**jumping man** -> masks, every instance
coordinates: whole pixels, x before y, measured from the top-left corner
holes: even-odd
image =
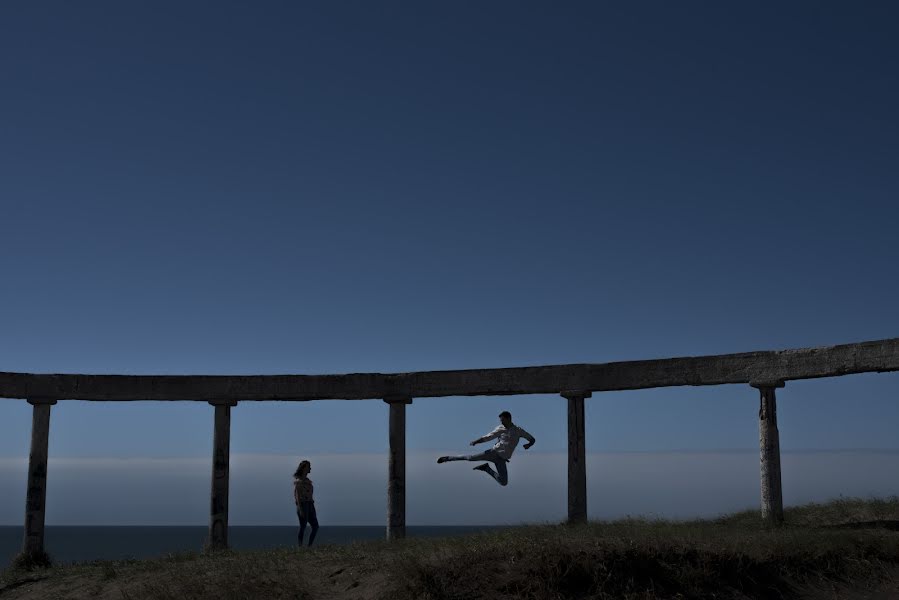
[[[496,472],[486,462],[474,468],[485,472],[495,479],[502,487],[508,484],[507,464],[521,437],[527,438],[528,442],[522,446],[528,450],[535,442],[535,438],[522,428],[512,422],[511,414],[506,410],[499,414],[501,425],[496,427],[493,431],[471,442],[471,447],[497,437],[497,441],[491,449],[475,455],[443,456],[437,459],[438,463],[463,460],[470,461],[486,461],[494,463],[496,467]]]

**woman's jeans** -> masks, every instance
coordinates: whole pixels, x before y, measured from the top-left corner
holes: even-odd
[[[316,536],[319,526],[313,501],[301,501],[297,507],[297,514],[299,519],[300,525],[298,536],[298,543],[302,547],[304,534],[307,523],[311,525],[310,535],[308,545],[311,546]]]

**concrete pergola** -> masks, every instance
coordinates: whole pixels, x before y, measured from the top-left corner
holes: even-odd
[[[568,521],[587,521],[584,400],[599,392],[678,386],[748,384],[760,391],[759,429],[761,484],[761,517],[774,525],[783,520],[779,444],[775,391],[787,381],[873,372],[899,372],[899,338],[882,340],[816,348],[593,364],[576,364],[512,368],[418,372],[391,374],[371,373],[332,375],[216,376],[37,374],[0,372],[0,398],[27,400],[34,407],[26,500],[23,554],[43,553],[50,407],[63,400],[113,401],[201,401],[214,405],[214,424],[209,540],[212,548],[227,548],[230,436],[230,408],[243,401],[293,401],[381,399],[389,405],[389,446],[387,539],[405,537],[405,408],[414,398],[558,393],[568,401]]]

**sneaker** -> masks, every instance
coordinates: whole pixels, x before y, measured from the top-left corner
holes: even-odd
[[[437,461],[438,464],[446,462],[448,459],[448,457],[446,456],[442,456],[438,458]]]
[[[490,473],[492,470],[487,462],[477,466],[472,469],[475,470],[479,470],[484,471]]]

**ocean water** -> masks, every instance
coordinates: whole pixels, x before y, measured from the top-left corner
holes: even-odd
[[[208,534],[207,526],[48,526],[45,531],[45,548],[56,564],[96,560],[157,557],[172,553],[201,550]],[[262,549],[296,545],[298,528],[294,526],[230,526],[229,531],[229,545],[235,549]],[[356,541],[385,539],[386,530],[385,526],[321,526],[314,545],[333,544],[346,544]],[[435,537],[464,535],[499,528],[487,526],[407,526],[407,536]],[[24,530],[22,526],[0,526],[0,569],[5,568],[21,548]]]

